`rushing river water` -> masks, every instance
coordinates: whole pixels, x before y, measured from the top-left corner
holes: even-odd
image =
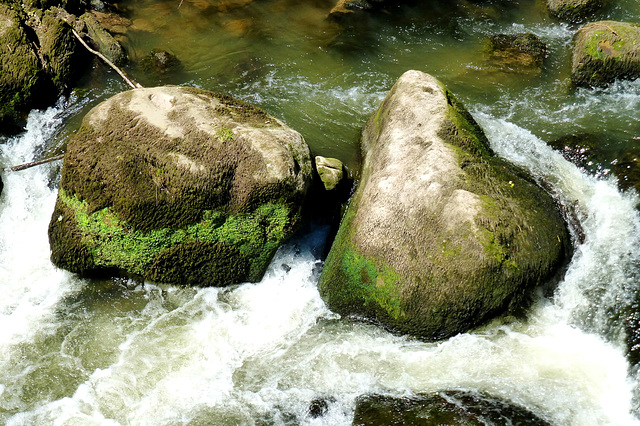
[[[46,230],[55,201],[59,166],[54,164],[13,173],[3,172],[5,187],[0,203],[0,422],[12,425],[188,424],[192,425],[277,424],[342,425],[351,423],[356,397],[369,393],[404,395],[455,389],[478,391],[525,407],[555,425],[639,425],[640,377],[628,358],[626,318],[637,302],[640,266],[640,221],[637,194],[620,192],[611,174],[589,175],[549,148],[546,142],[565,135],[587,133],[607,136],[604,148],[617,153],[640,140],[640,81],[617,83],[606,89],[570,89],[568,61],[573,27],[550,20],[538,1],[433,4],[400,8],[346,29],[324,19],[332,1],[257,0],[253,3],[240,1],[125,1],[120,5],[133,22],[125,44],[134,60],[156,46],[176,53],[185,67],[178,72],[159,76],[144,74],[132,63],[127,72],[146,86],[163,83],[187,84],[232,94],[265,108],[304,134],[314,152],[342,157],[354,172],[358,168],[357,141],[360,128],[402,72],[417,68],[441,78],[472,111],[498,154],[530,170],[574,217],[575,252],[565,277],[552,295],[538,298],[527,319],[500,319],[477,330],[437,343],[425,343],[390,334],[376,327],[339,318],[328,311],[315,290],[328,230],[320,225],[293,239],[280,250],[262,282],[225,288],[185,288],[121,280],[86,280],[51,266]],[[98,66],[84,88],[48,111],[32,112],[25,132],[0,143],[0,163],[12,166],[60,149],[88,107],[125,88],[115,75]],[[521,75],[498,72],[482,60],[482,40],[491,33],[526,31],[539,35],[550,49],[543,74]],[[636,0],[620,0],[602,16],[640,22],[640,6]],[[328,403],[325,416],[314,418],[309,411],[310,402],[320,399]],[[246,3],[242,8],[219,7]]]

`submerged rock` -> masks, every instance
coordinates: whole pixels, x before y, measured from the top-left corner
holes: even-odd
[[[547,0],[547,5],[552,16],[564,21],[575,22],[590,16],[604,7],[606,3],[606,0]]]
[[[361,140],[364,159],[360,183],[349,205],[320,277],[319,290],[329,307],[340,314],[365,317],[393,330],[430,340],[445,338],[470,329],[526,301],[529,290],[547,281],[562,263],[570,243],[563,219],[550,196],[537,186],[525,172],[492,155],[485,136],[468,112],[441,83],[429,75],[416,71],[408,71],[398,80],[378,110],[367,122]]]
[[[316,156],[315,159],[316,170],[326,190],[332,190],[338,186],[344,177],[343,169],[343,165],[340,160],[333,158],[328,158],[320,156]]]
[[[311,180],[312,172],[309,150],[301,135],[261,110],[227,96],[191,88],[161,87],[129,91],[115,96],[92,109],[84,118],[80,129],[69,142],[64,161],[58,198],[49,229],[53,264],[80,274],[117,273],[142,277],[151,281],[221,286],[239,282],[260,280],[277,248],[294,230],[299,220],[301,204]]]
[[[491,64],[498,67],[502,70],[520,72],[530,72],[541,73],[543,62],[546,55],[546,47],[539,37],[531,33],[524,33],[522,34],[500,34],[490,37],[487,42],[487,52],[488,58]]]
[[[640,26],[635,24],[612,21],[602,21],[587,24],[577,31],[574,37],[574,48],[572,62],[572,83],[577,86],[601,86],[618,79],[634,79],[640,77]]]
[[[568,135],[549,142],[550,146],[561,153],[566,159],[581,168],[588,171],[597,177],[601,177],[611,174],[616,175],[618,187],[622,190],[634,189],[640,194],[640,148],[630,143],[623,147],[612,149],[608,146],[612,143],[604,134],[578,134],[576,135]]]
[[[161,49],[153,49],[140,61],[140,65],[145,72],[155,74],[164,74],[173,70],[180,68],[181,64],[177,57],[171,53]]]
[[[338,0],[334,7],[333,7],[329,13],[329,18],[339,20],[344,17],[354,13],[354,12],[358,11],[374,9],[375,6],[382,4],[384,0]]]
[[[420,395],[410,398],[376,395],[362,397],[357,400],[353,426],[394,425],[484,425],[490,424],[501,425],[517,425],[546,426],[551,424],[526,409],[512,403],[474,392],[457,391],[445,391],[430,395]]]

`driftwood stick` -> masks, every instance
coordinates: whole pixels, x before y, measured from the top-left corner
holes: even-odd
[[[133,88],[143,88],[140,84],[134,82],[127,77],[124,72],[120,70],[120,69],[101,53],[91,48],[82,38],[77,32],[76,30],[72,28],[72,31],[75,36],[80,42],[87,50],[100,58],[105,62],[112,68],[124,79],[127,84]]]
[[[9,170],[14,171],[18,171],[26,169],[43,164],[59,160],[64,158],[64,154],[60,154],[55,156],[44,159],[23,164],[11,167]]]

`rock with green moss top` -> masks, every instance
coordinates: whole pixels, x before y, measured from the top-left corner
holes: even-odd
[[[587,18],[603,8],[607,2],[606,0],[547,0],[547,5],[551,15],[563,21],[575,22]]]
[[[442,339],[473,328],[502,313],[524,307],[532,289],[550,279],[562,264],[571,245],[565,224],[551,197],[535,184],[526,173],[492,154],[485,136],[468,112],[437,79],[418,71],[408,71],[398,80],[376,113],[369,119],[362,136],[363,164],[360,183],[349,205],[324,266],[319,285],[321,295],[331,309],[340,314],[366,318],[398,332],[429,340]]]
[[[0,3],[0,131],[6,132],[13,129],[20,120],[21,114],[35,102],[49,97],[46,82],[46,76],[43,71],[41,64],[31,42],[28,38],[23,21],[24,17],[7,5]]]
[[[504,71],[509,71],[529,73],[541,73],[543,62],[546,55],[546,47],[539,37],[531,33],[523,33],[521,34],[500,34],[492,36],[487,40],[486,47],[486,51],[489,62],[493,65]]]
[[[574,37],[574,48],[572,62],[572,83],[577,86],[603,86],[617,79],[635,79],[640,77],[640,25],[630,23],[611,21],[601,21],[587,24],[577,31]]]
[[[422,394],[409,397],[397,397],[385,395],[368,395],[357,399],[353,426],[396,425],[485,425],[489,424],[502,425],[515,425],[548,426],[550,423],[521,406],[480,393],[465,391],[443,391],[433,394]]]
[[[220,286],[239,282],[260,280],[277,248],[295,229],[300,219],[300,208],[313,174],[309,151],[301,135],[260,109],[227,96],[191,88],[160,87],[134,90],[116,95],[93,109],[84,117],[81,127],[68,144],[63,165],[59,194],[49,228],[52,261],[58,266],[82,274],[121,274],[161,282]]]

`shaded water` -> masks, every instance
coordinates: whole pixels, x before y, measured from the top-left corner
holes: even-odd
[[[326,310],[315,289],[327,232],[323,227],[301,235],[280,250],[263,282],[221,289],[193,289],[120,280],[89,281],[53,268],[48,259],[47,225],[55,200],[56,165],[3,175],[5,190],[0,199],[0,393],[0,422],[10,424],[350,424],[357,396],[373,392],[405,395],[449,389],[469,389],[512,401],[559,425],[634,425],[640,383],[626,357],[624,315],[636,299],[640,231],[636,194],[619,192],[613,180],[588,176],[549,148],[545,142],[566,134],[589,133],[605,134],[608,150],[632,146],[640,137],[640,81],[617,83],[606,89],[572,91],[568,84],[570,41],[575,28],[551,21],[538,1],[433,4],[402,7],[346,29],[324,19],[332,3],[285,0],[257,1],[232,9],[212,0],[122,2],[121,6],[133,22],[126,45],[135,60],[154,47],[173,51],[182,61],[184,70],[160,76],[146,75],[132,64],[127,71],[146,87],[160,83],[187,84],[232,94],[261,106],[302,133],[316,153],[341,157],[355,171],[359,130],[402,71],[419,68],[441,78],[473,112],[498,154],[528,169],[551,189],[558,202],[573,211],[584,234],[562,283],[551,297],[540,297],[527,320],[504,319],[440,343],[424,343],[389,334],[373,326],[342,320]],[[101,99],[126,88],[114,76],[98,67],[87,88],[49,111],[32,113],[26,133],[0,144],[0,163],[17,164],[62,147],[84,111]],[[549,56],[541,75],[515,75],[495,70],[482,59],[482,39],[495,32],[535,32],[549,45]],[[637,1],[623,0],[606,13],[612,18],[640,21],[640,6]],[[327,414],[313,419],[308,405],[317,398],[327,401]]]

